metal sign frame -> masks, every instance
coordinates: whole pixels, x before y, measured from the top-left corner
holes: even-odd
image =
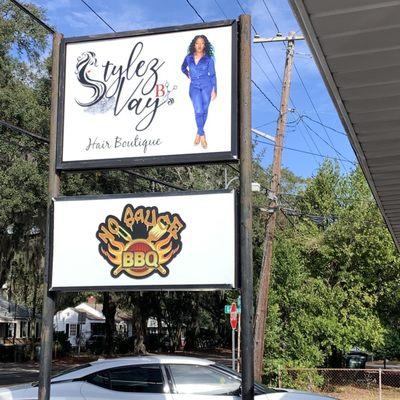
[[[121,168],[141,166],[151,166],[212,163],[226,161],[235,162],[239,161],[238,126],[238,22],[234,20],[224,20],[208,23],[192,24],[162,28],[151,29],[87,36],[63,38],[60,47],[60,75],[58,93],[58,111],[56,157],[56,170],[77,170]],[[231,71],[232,75],[231,86],[231,151],[198,153],[171,155],[166,155],[143,157],[110,158],[91,160],[63,161],[64,121],[64,112],[66,65],[66,46],[70,43],[86,42],[133,37],[137,37],[188,31],[193,30],[216,28],[232,26],[232,58]]]

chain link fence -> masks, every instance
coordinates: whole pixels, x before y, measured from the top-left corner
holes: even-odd
[[[288,368],[279,370],[277,375],[272,378],[270,383],[274,384],[279,387],[287,387],[321,393],[329,395],[341,400],[400,400],[400,370],[376,369],[310,369]]]

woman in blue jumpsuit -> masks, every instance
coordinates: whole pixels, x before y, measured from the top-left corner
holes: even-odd
[[[182,72],[190,79],[190,83],[189,94],[194,107],[195,116],[197,127],[197,134],[194,143],[196,145],[201,144],[203,148],[207,148],[207,142],[205,136],[204,128],[207,118],[210,101],[215,99],[217,93],[217,89],[215,69],[213,54],[213,47],[205,35],[196,35],[192,41],[188,50],[188,54],[185,58],[181,67]]]

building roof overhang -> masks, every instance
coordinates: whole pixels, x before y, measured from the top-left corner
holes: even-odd
[[[289,0],[306,38],[355,152],[360,165],[398,249],[400,249],[400,1],[368,0]]]

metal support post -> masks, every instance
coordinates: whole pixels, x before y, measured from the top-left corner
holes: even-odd
[[[236,346],[235,341],[235,331],[236,330],[232,329],[232,370],[235,370],[235,360],[236,362],[235,349]]]
[[[242,333],[241,337],[242,361],[242,400],[254,400],[254,367],[253,322],[253,271],[252,248],[252,194],[251,190],[252,174],[252,151],[251,128],[251,16],[242,14],[239,19],[239,27],[240,31],[239,44],[239,95],[240,147],[241,156],[240,167],[240,239],[241,243],[240,252],[241,278],[241,325]]]
[[[383,369],[379,368],[379,400],[382,400],[382,370]]]
[[[49,400],[50,396],[50,385],[52,356],[53,336],[53,321],[55,306],[56,294],[53,292],[49,292],[50,230],[51,201],[53,197],[58,196],[60,192],[60,177],[55,168],[56,156],[56,142],[57,120],[58,96],[59,66],[59,52],[62,35],[56,32],[53,37],[53,52],[51,94],[51,110],[50,133],[49,166],[49,176],[48,180],[49,184],[47,221],[46,242],[46,259],[44,269],[44,284],[43,288],[44,292],[42,318],[41,341],[39,378],[39,391],[38,400]]]

